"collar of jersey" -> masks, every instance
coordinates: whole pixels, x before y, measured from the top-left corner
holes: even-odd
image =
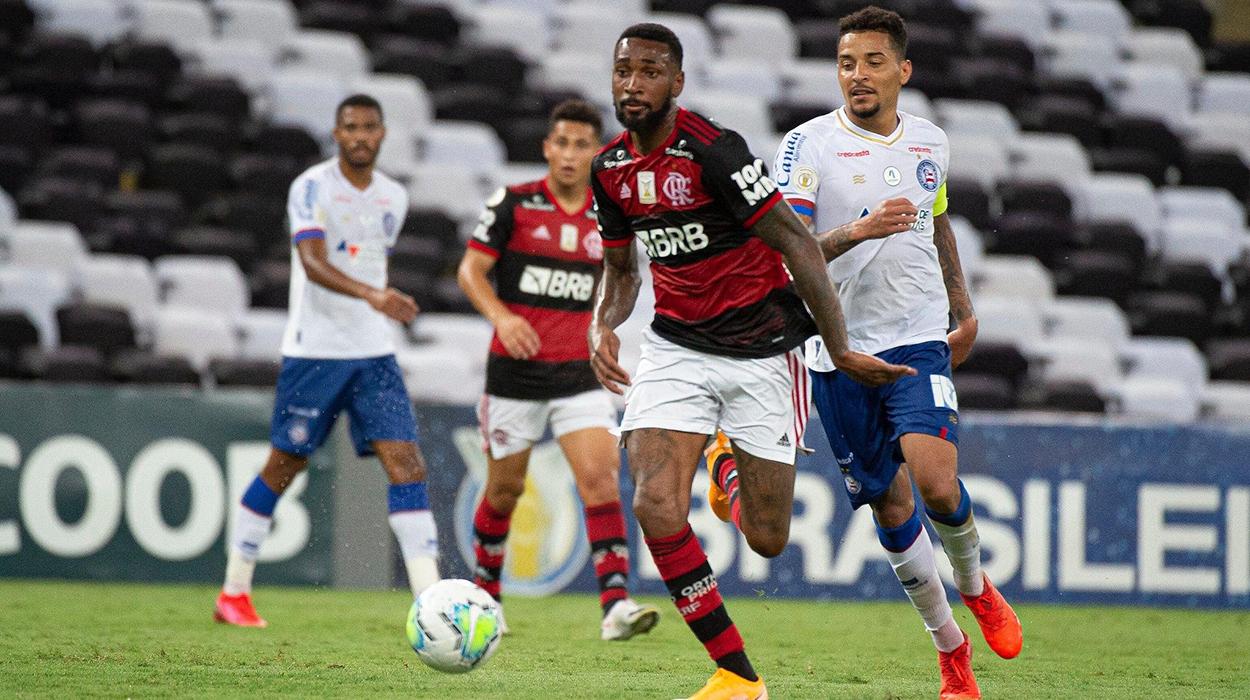
[[[577,210],[572,212],[565,210],[547,182],[547,176],[540,180],[542,191],[549,200],[561,213],[572,217],[583,216],[590,208],[593,204],[593,196],[592,191],[588,186],[586,190],[586,197],[581,207]]]
[[[371,178],[369,186],[362,190],[358,188],[348,180],[341,170],[339,162],[337,158],[335,158],[331,167],[334,177],[338,183],[354,195],[365,196],[373,190],[378,180],[376,169]]]
[[[849,133],[865,140],[875,143],[889,146],[894,144],[902,138],[904,129],[904,123],[900,114],[898,125],[889,137],[883,137],[879,134],[862,129],[856,125],[844,116],[845,106],[838,108],[834,114],[839,125]]]

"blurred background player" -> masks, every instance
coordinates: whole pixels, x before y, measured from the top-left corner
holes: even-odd
[[[602,122],[595,107],[578,99],[556,105],[542,149],[550,170],[544,179],[500,189],[489,201],[457,272],[460,285],[474,305],[495,327],[487,366],[486,389],[478,410],[488,465],[486,489],[473,520],[477,583],[499,600],[505,544],[513,511],[522,494],[532,445],[541,439],[549,423],[569,463],[583,504],[602,608],[601,638],[620,641],[650,630],[660,618],[656,608],[640,605],[628,597],[628,553],[625,523],[619,498],[620,448],[609,430],[616,427],[616,408],[591,371],[586,338],[594,286],[601,273],[603,253],[589,186],[590,163],[601,144]],[[493,269],[496,286],[487,279]]]
[[[244,494],[238,508],[223,589],[216,602],[215,620],[243,626],[263,626],[249,595],[258,552],[270,528],[273,511],[281,494],[307,465],[309,456],[325,441],[340,411],[348,411],[352,440],[359,455],[377,454],[387,474],[389,521],[399,543],[414,597],[437,580],[437,533],[427,497],[425,463],[416,443],[417,433],[411,404],[393,353],[389,320],[411,323],[419,310],[412,298],[387,285],[387,255],[396,240],[409,205],[405,187],[373,168],[385,131],[380,103],[365,94],[343,99],[336,111],[333,135],[339,149],[338,156],[309,168],[291,184],[287,213],[293,246],[288,323],[282,345],[283,362],[277,385],[271,432],[272,449],[266,465]]]
[[[955,621],[911,491],[913,479],[953,567],[956,587],[978,621],[991,648],[1005,659],[1017,656],[1023,642],[1017,616],[980,569],[979,540],[968,495],[957,475],[958,404],[950,373],[969,353],[978,330],[946,209],[949,144],[943,131],[928,121],[896,110],[900,90],[911,74],[904,23],[897,13],[870,7],[842,18],[837,62],[845,106],[795,128],[784,139],[775,164],[784,195],[801,218],[816,229],[831,275],[844,301],[851,348],[918,369],[919,375],[877,388],[863,386],[835,369],[823,347],[809,354],[815,402],[854,507],[869,503],[876,519],[879,538],[902,585],[924,621],[939,652],[943,698],[981,697],[970,665],[971,645]],[[957,322],[948,336],[950,316]]]
[[[622,430],[636,487],[634,509],[652,556],[678,610],[719,668],[694,699],[767,698],[767,690],[745,654],[742,638],[725,609],[705,555],[688,522],[691,480],[706,442],[719,424],[732,440],[739,467],[725,490],[743,492],[740,527],[753,550],[767,557],[779,555],[788,540],[793,494],[795,449],[803,430],[797,409],[805,378],[799,346],[818,328],[834,349],[840,367],[872,385],[893,380],[910,370],[846,350],[846,338],[838,298],[821,265],[816,241],[782,201],[761,160],[751,155],[742,137],[674,104],[684,85],[681,43],[668,28],[647,22],[626,28],[615,46],[612,85],[616,116],[626,129],[594,158],[591,180],[605,247],[605,273],[591,328],[592,366],[603,385],[617,393],[629,388]],[[617,362],[620,342],[614,331],[633,311],[640,282],[633,242],[636,235],[647,249],[654,278],[656,317],[647,332],[634,382]],[[803,306],[818,310],[815,324]]]

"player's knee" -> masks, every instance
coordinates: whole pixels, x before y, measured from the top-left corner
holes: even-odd
[[[950,513],[955,511],[960,507],[961,495],[957,479],[952,478],[948,481],[944,480],[936,483],[921,483],[917,485],[925,505],[930,509],[942,513]]]
[[[671,494],[667,494],[652,488],[638,487],[635,492],[633,504],[633,510],[636,518],[646,532],[664,532],[675,531],[681,528],[685,521],[686,515],[680,512],[680,508]]]
[[[488,484],[486,490],[486,498],[495,509],[502,512],[511,512],[516,506],[517,502],[524,492],[524,480],[496,480]]]
[[[748,544],[753,551],[766,558],[773,558],[780,555],[788,543],[789,534],[788,527],[773,525],[767,525],[750,531],[747,537]]]
[[[584,502],[588,504],[600,504],[619,500],[619,487],[615,474],[597,474],[583,477],[578,484],[578,490]]]

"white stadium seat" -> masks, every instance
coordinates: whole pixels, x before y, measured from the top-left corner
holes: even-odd
[[[1053,337],[1073,337],[1104,342],[1119,352],[1129,341],[1131,330],[1128,320],[1123,312],[1113,301],[1104,298],[1090,297],[1059,296],[1042,306],[1047,335]]]
[[[1131,223],[1145,239],[1150,249],[1157,250],[1161,239],[1159,229],[1163,218],[1159,198],[1150,180],[1143,175],[1099,172],[1092,175],[1081,187],[1085,220],[1095,223]]]
[[[421,161],[426,164],[446,164],[467,168],[480,176],[501,165],[506,161],[506,150],[495,131],[485,124],[478,122],[439,120],[431,123],[422,133],[417,134],[420,145],[419,152]]]
[[[985,255],[984,246],[981,235],[967,219],[953,212],[949,218],[952,230],[955,235],[957,248],[965,280],[970,281],[978,275]]]
[[[1134,29],[1126,38],[1126,48],[1133,60],[1171,65],[1180,71],[1188,81],[1196,80],[1203,72],[1203,61],[1201,53],[1188,32],[1180,28],[1168,27],[1145,27]]]
[[[228,40],[224,39],[203,40],[192,50],[196,60],[189,68],[189,72],[232,78],[252,94],[259,95],[268,90],[277,67],[275,50],[272,45],[249,39]]]
[[[1201,405],[1199,397],[1180,380],[1166,377],[1127,377],[1113,391],[1113,404],[1121,415],[1137,419],[1175,423],[1191,423],[1199,417]]]
[[[281,346],[287,320],[287,311],[276,309],[251,308],[239,320],[237,325],[239,340],[238,356],[242,359],[269,360],[279,360],[281,356]]]
[[[607,107],[611,105],[610,83],[611,69],[611,54],[589,53],[577,47],[567,47],[562,50],[550,53],[543,57],[537,70],[532,72],[532,78],[538,85],[555,90],[570,90],[580,93],[583,97],[600,106]]]
[[[1041,45],[1051,30],[1051,22],[1049,12],[1042,2],[1019,2],[1015,0],[979,0],[976,4],[981,13],[977,23],[978,31],[983,35],[1013,37],[1023,40],[1035,48]]]
[[[1132,61],[1124,65],[1117,97],[1114,101],[1119,112],[1130,115],[1150,117],[1163,121],[1175,130],[1184,130],[1190,118],[1190,81],[1182,71],[1174,66],[1166,63]]]
[[[185,358],[197,371],[203,372],[211,360],[219,358],[235,358],[238,352],[238,342],[235,327],[230,315],[209,309],[162,308],[157,315],[153,349],[158,354]]]
[[[485,195],[482,178],[473,170],[464,165],[453,162],[422,163],[408,185],[411,207],[418,209],[434,209],[443,211],[462,224],[476,220],[480,213]]]
[[[83,299],[90,303],[123,308],[128,312],[133,325],[141,337],[140,344],[152,334],[159,303],[159,293],[157,281],[151,266],[147,260],[139,256],[125,255],[96,254],[88,257],[81,268],[81,286]]]
[[[949,169],[952,176],[977,180],[988,191],[993,191],[997,182],[1009,179],[1011,175],[1010,153],[1004,144],[994,140],[957,132],[949,134],[951,157]]]
[[[1237,152],[1244,163],[1250,164],[1250,117],[1241,112],[1199,112],[1191,115],[1188,124],[1189,135],[1186,140],[1187,146]]]
[[[6,237],[13,229],[16,223],[18,210],[16,204],[11,195],[2,188],[0,188],[0,237]]]
[[[1113,395],[1123,378],[1119,355],[1115,347],[1099,339],[1069,337],[1051,337],[1034,347],[1038,353],[1041,377],[1047,382],[1078,381],[1086,382],[1095,388],[1100,395],[1105,397]]]
[[[71,300],[73,289],[66,273],[54,270],[26,268],[9,264],[0,266],[0,310],[22,311],[30,318],[39,331],[41,348],[46,350],[54,348],[59,344],[59,328],[56,317],[56,309]]]
[[[19,220],[9,238],[9,248],[10,263],[21,267],[54,271],[64,273],[73,285],[77,284],[79,271],[88,254],[85,244],[76,226],[67,222],[51,221]]]
[[[899,94],[898,109],[911,115],[935,122],[936,115],[932,104],[928,97],[921,91],[913,88],[903,87]]]
[[[692,72],[699,73],[704,65],[715,59],[715,46],[712,33],[707,25],[699,16],[681,13],[657,12],[650,15],[646,20],[664,25],[674,32],[682,43],[683,53],[683,66],[687,73],[688,81]]]
[[[1218,112],[1250,114],[1250,73],[1217,73],[1206,73],[1202,78],[1198,96],[1198,112]]]
[[[120,0],[33,0],[28,4],[39,13],[39,29],[60,34],[75,34],[87,38],[97,48],[119,40],[132,30],[132,15],[129,4]]]
[[[1082,145],[1075,137],[1065,134],[1039,133],[1021,133],[1011,148],[1012,173],[1018,179],[1038,181],[1051,181],[1078,192],[1083,180],[1089,176],[1091,171],[1089,158]]]
[[[1132,17],[1124,6],[1116,0],[1048,0],[1057,28],[1063,31],[1102,36],[1118,44],[1125,40],[1132,28]]]
[[[1013,344],[1023,351],[1042,341],[1045,335],[1044,317],[1032,300],[1015,297],[1001,297],[980,292],[974,296],[974,304],[978,319],[978,340]]]
[[[1234,227],[1240,227],[1246,224],[1246,209],[1230,192],[1222,188],[1186,186],[1167,186],[1159,189],[1159,200],[1162,205],[1163,217],[1171,219],[1190,219],[1207,218]]]
[[[272,121],[277,124],[300,126],[313,135],[323,147],[323,151],[327,151],[332,143],[331,135],[337,106],[349,93],[347,83],[332,76],[317,71],[281,69],[274,74],[269,95]]]
[[[132,6],[136,14],[136,33],[142,39],[167,43],[179,50],[191,50],[201,41],[212,38],[214,34],[214,22],[208,7],[204,3],[182,0],[132,0]]]
[[[1206,385],[1202,400],[1204,412],[1204,416],[1210,419],[1222,421],[1234,421],[1241,425],[1250,419],[1250,382],[1222,381],[1213,381]]]
[[[825,106],[831,111],[843,103],[843,97],[837,79],[837,65],[835,61],[826,59],[800,58],[779,67],[783,89],[784,98],[790,102]]]
[[[489,188],[492,192],[500,187],[534,181],[544,178],[548,172],[547,164],[516,162],[518,163],[507,163],[489,173],[490,177],[490,184]]]
[[[220,20],[220,31],[222,39],[248,40],[265,42],[279,47],[299,30],[298,21],[293,4],[284,0],[213,0],[213,8]]]
[[[719,55],[727,59],[746,60],[778,65],[783,64],[797,56],[798,41],[787,14],[780,9],[769,7],[749,7],[737,5],[717,4],[710,9],[706,16],[718,39]]]
[[[352,33],[317,29],[303,29],[286,38],[282,46],[283,50],[282,63],[284,68],[312,71],[338,76],[341,80],[350,81],[362,77],[370,71],[369,55],[360,37]]]
[[[1163,337],[1134,337],[1120,350],[1126,366],[1126,377],[1167,377],[1179,379],[1196,394],[1200,394],[1208,381],[1208,371],[1206,359],[1193,342],[1185,338]]]
[[[1004,105],[994,102],[945,98],[934,100],[933,106],[937,114],[938,124],[949,134],[956,133],[993,139],[1005,145],[1009,144],[1019,136],[1020,128],[1015,118]]]
[[[512,49],[519,55],[531,62],[538,62],[548,50],[551,41],[546,14],[540,9],[525,6],[492,4],[479,7],[472,20],[469,34],[474,44],[504,46]]]
[[[685,101],[687,107],[717,122],[723,127],[737,132],[745,139],[752,152],[770,162],[776,151],[773,143],[771,119],[766,102],[760,97],[738,93],[706,90],[692,96]]]
[[[389,176],[401,180],[406,180],[412,177],[420,165],[417,153],[417,139],[414,132],[403,120],[396,120],[387,126],[386,136],[381,145],[376,164],[378,169]]]
[[[1060,31],[1050,35],[1043,50],[1044,59],[1042,66],[1045,72],[1053,77],[1086,79],[1105,92],[1113,87],[1122,74],[1124,62],[1119,44],[1113,37],[1097,33],[1066,31]]]
[[[1022,299],[1032,304],[1042,304],[1054,297],[1054,284],[1051,273],[1044,267],[1038,259],[1030,256],[988,255],[983,260],[975,286],[980,295]]]
[[[631,25],[640,15],[632,14],[617,3],[607,3],[584,1],[570,3],[556,9],[554,43],[558,51],[564,51],[590,54],[609,66],[616,42],[623,28]],[[601,81],[606,81],[606,70]],[[550,51],[541,58],[546,58]]]
[[[242,315],[248,307],[249,297],[247,282],[235,261],[229,258],[214,256],[175,255],[158,258],[154,266],[155,275],[160,286],[165,307],[177,307],[216,312],[233,319]]]
[[[780,100],[783,88],[782,80],[771,64],[750,59],[722,58],[708,65],[706,72],[706,87],[712,90],[722,92],[736,92],[740,94],[749,94],[771,103]]]
[[[402,125],[417,133],[426,128],[434,119],[434,109],[428,92],[421,81],[410,75],[396,74],[370,73],[351,82],[351,91],[371,95],[381,104],[388,129],[396,125]]]
[[[1169,219],[1163,222],[1161,243],[1163,258],[1176,262],[1189,262],[1206,264],[1217,278],[1227,279],[1229,265],[1241,255],[1244,243],[1239,229],[1235,229],[1222,222],[1204,218],[1191,219]]]

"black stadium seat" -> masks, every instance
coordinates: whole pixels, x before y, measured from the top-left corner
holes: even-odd
[[[316,140],[304,129],[299,126],[266,124],[261,126],[249,139],[250,149],[258,153],[279,155],[294,158],[297,162],[305,167],[322,158],[321,149]]]
[[[784,134],[794,128],[812,119],[827,114],[830,110],[826,105],[780,101],[769,105],[771,119],[774,131]]]
[[[1086,101],[1076,97],[1057,95],[1043,95],[1029,99],[1019,111],[1019,117],[1022,125],[1026,130],[1069,134],[1078,139],[1086,149],[1102,146],[1104,137],[1097,111]]]
[[[248,190],[238,192],[219,194],[200,207],[195,214],[196,223],[206,224],[247,231],[253,235],[258,244],[274,241],[286,241],[288,236],[285,224],[286,209],[285,198],[276,199],[272,196]]]
[[[93,347],[105,355],[110,355],[120,350],[136,346],[134,330],[129,315],[124,309],[91,304],[79,303],[58,308],[56,314],[61,344]]]
[[[26,36],[34,28],[36,16],[34,11],[28,3],[23,0],[0,0],[0,33],[7,39],[16,43]]]
[[[1098,250],[1077,250],[1067,255],[1054,275],[1057,290],[1060,294],[1081,296],[1104,297],[1112,300],[1122,307],[1127,304],[1128,297],[1137,286],[1136,263],[1120,253]]]
[[[389,36],[377,41],[372,54],[372,61],[375,72],[394,73],[411,75],[421,80],[429,90],[435,90],[453,83],[456,79],[459,72],[459,64],[455,56],[451,55],[445,45],[429,41],[424,41],[406,36]]]
[[[358,35],[368,43],[373,37],[387,29],[386,17],[363,2],[348,2],[329,0],[316,0],[313,2],[305,3],[299,13],[300,23],[303,27],[346,32]]]
[[[548,132],[548,119],[541,117],[521,117],[507,121],[497,132],[506,147],[507,161],[540,163],[545,162],[542,151],[542,143]]]
[[[171,106],[189,112],[210,112],[219,114],[232,124],[243,125],[250,116],[251,104],[251,97],[237,82],[230,78],[214,76],[210,77],[199,76],[190,78],[184,76],[167,91],[167,100]]]
[[[947,189],[948,193],[949,211],[952,215],[964,217],[979,230],[986,230],[992,225],[991,202],[990,194],[984,190],[979,181],[975,179],[952,176],[948,179]]]
[[[1185,337],[1201,345],[1211,334],[1212,322],[1205,303],[1200,296],[1188,293],[1164,291],[1138,291],[1129,298],[1129,317],[1133,333],[1140,335]]]
[[[1014,344],[990,341],[978,341],[965,361],[957,370],[955,374],[956,380],[963,373],[997,377],[1007,382],[1014,391],[1020,387],[1029,370],[1029,363],[1027,359]]]
[[[435,276],[445,271],[445,263],[447,259],[444,255],[442,242],[433,236],[408,235],[399,237],[390,256],[390,269],[410,270],[431,276]]]
[[[101,98],[94,98],[80,101],[75,110],[75,120],[79,137],[83,143],[100,145],[112,148],[124,159],[140,157],[154,138],[155,132],[151,111],[143,104],[131,101]]]
[[[174,232],[171,240],[175,252],[182,254],[230,257],[245,271],[256,262],[259,247],[251,234],[247,232],[207,226],[191,226]]]
[[[413,209],[407,214],[401,233],[401,237],[412,236],[433,237],[439,240],[445,249],[458,249],[463,247],[456,221],[440,210],[428,209]]]
[[[121,165],[116,152],[109,148],[100,146],[63,146],[52,151],[39,162],[38,173],[43,175],[95,183],[106,190],[118,187],[121,171]]]
[[[144,181],[147,187],[175,192],[192,208],[227,186],[229,181],[224,158],[217,152],[203,146],[188,144],[165,144],[153,148],[149,155]]]
[[[1146,259],[1146,240],[1131,222],[1110,222],[1087,223],[1078,227],[1076,237],[1079,243],[1085,248],[1092,250],[1099,250],[1117,253],[1134,264],[1134,273],[1140,271],[1142,261]]]
[[[47,103],[43,100],[29,96],[19,95],[0,95],[0,144],[9,144],[39,151],[46,149],[53,141],[55,134],[54,120]]]
[[[106,243],[92,243],[93,250],[106,249],[111,252],[134,254],[151,259],[174,252],[170,237],[171,231],[186,221],[186,210],[177,194],[164,191],[139,190],[135,191],[117,191],[109,194],[106,199],[108,215],[95,229],[102,239],[107,239]]]
[[[466,83],[488,86],[507,95],[514,95],[524,89],[527,66],[525,62],[516,52],[509,48],[492,46],[468,46],[461,49],[459,60],[461,72],[460,76]]]
[[[1236,152],[1224,151],[1194,150],[1188,153],[1182,181],[1185,185],[1219,187],[1227,190],[1240,201],[1246,202],[1250,197],[1250,169]]]
[[[1011,383],[999,376],[975,373],[961,369],[952,374],[961,409],[984,410],[1009,410],[1017,407],[1018,399]]]
[[[258,153],[242,153],[235,156],[230,162],[228,167],[231,183],[235,190],[240,191],[252,192],[278,198],[284,201],[294,180],[304,169],[302,161],[294,157],[285,155]]]
[[[90,77],[90,90],[93,95],[103,98],[109,98],[142,104],[153,110],[161,109],[165,98],[165,86],[153,72],[138,68],[122,68],[101,71]]]
[[[815,58],[832,59],[836,58],[839,33],[837,23],[824,18],[799,21],[794,27],[799,43],[799,55],[804,58]]]
[[[1213,340],[1207,345],[1206,352],[1212,380],[1250,381],[1250,339],[1244,338],[1223,338]]]
[[[998,254],[1021,255],[1030,255],[1037,258],[1049,267],[1053,267],[1061,257],[1073,244],[1073,226],[1068,219],[1037,212],[1020,212],[1002,215],[996,218],[986,251]]]
[[[270,387],[276,384],[280,369],[280,365],[277,361],[263,360],[220,359],[210,361],[210,371],[218,386],[251,386]]]
[[[1149,149],[1117,147],[1094,149],[1089,154],[1094,171],[1138,174],[1147,177],[1155,187],[1167,185],[1167,164],[1156,154]]]
[[[1008,62],[1016,66],[1025,73],[1033,73],[1036,67],[1036,58],[1028,43],[1020,38],[1003,36],[991,36],[981,38],[978,55],[995,57],[999,60]]]
[[[1036,95],[1049,95],[1071,97],[1084,101],[1099,114],[1103,112],[1108,108],[1106,97],[1100,89],[1088,80],[1077,78],[1043,76],[1037,76],[1036,89]]]
[[[1040,391],[1040,395],[1036,403],[1036,408],[1073,412],[1104,413],[1106,409],[1105,401],[1092,386],[1085,382],[1079,381],[1051,381],[1043,384]]]
[[[143,351],[121,352],[112,362],[110,370],[113,377],[119,381],[140,384],[178,384],[198,386],[200,382],[200,376],[185,358],[154,355]]]
[[[255,307],[284,309],[288,307],[289,293],[290,264],[288,257],[288,261],[262,260],[253,267],[249,277],[249,283],[251,303]]]
[[[170,115],[160,118],[157,123],[157,130],[161,139],[167,142],[201,146],[223,154],[233,151],[238,145],[241,138],[241,131],[222,115],[214,113],[193,112]]]
[[[450,7],[432,3],[419,3],[399,2],[389,12],[387,28],[392,32],[419,41],[430,42],[447,47],[454,45],[460,37],[462,24]]]
[[[1220,303],[1223,286],[1222,280],[1217,277],[1205,263],[1161,261],[1151,271],[1150,276],[1151,286],[1159,290],[1192,294],[1200,298],[1209,311],[1214,311]]]
[[[26,184],[34,168],[34,149],[18,144],[0,143],[0,188],[11,193],[16,193]]]
[[[102,383],[110,381],[104,357],[96,347],[64,345],[46,352],[34,353],[27,364],[27,372],[31,377],[45,381],[73,383],[83,382]]]
[[[80,230],[86,230],[98,222],[104,208],[103,191],[99,184],[86,181],[51,176],[34,178],[18,194],[17,200],[24,218],[44,219],[74,223]]]
[[[1003,214],[1032,213],[1047,215],[1062,219],[1070,219],[1073,212],[1073,204],[1063,187],[1055,183],[1024,180],[1007,180],[998,183],[998,193]]]
[[[29,348],[39,346],[39,330],[25,313],[18,311],[0,311],[0,348],[15,356]]]
[[[167,85],[176,79],[182,72],[182,61],[175,49],[166,43],[130,40],[119,42],[110,51],[113,68],[118,70],[133,69],[141,70],[150,74],[159,85]]]

